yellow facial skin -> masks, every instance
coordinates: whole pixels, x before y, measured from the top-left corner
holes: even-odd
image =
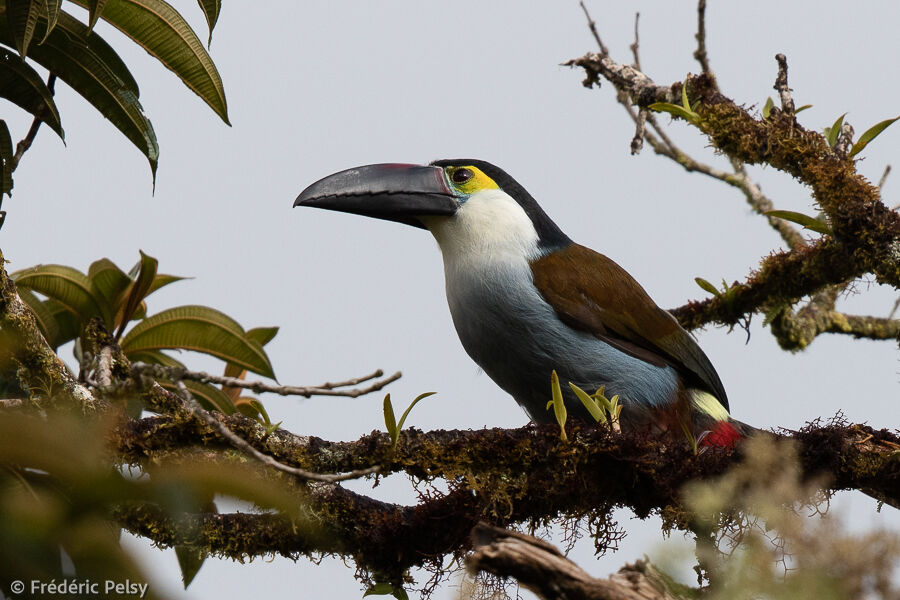
[[[462,195],[468,196],[480,191],[491,189],[499,189],[499,186],[488,176],[476,167],[467,165],[462,165],[458,166],[450,166],[445,168],[445,172],[452,187]],[[462,170],[469,170],[473,175],[465,181],[460,183],[454,182],[454,174]]]

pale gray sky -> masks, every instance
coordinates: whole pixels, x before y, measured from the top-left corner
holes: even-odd
[[[280,325],[280,334],[267,348],[281,383],[313,384],[382,369],[404,371],[404,378],[389,388],[398,406],[424,391],[438,391],[414,410],[408,424],[425,429],[524,425],[525,413],[470,362],[458,342],[444,298],[440,255],[427,231],[337,213],[289,208],[298,192],[314,180],[343,168],[375,162],[427,162],[437,158],[470,157],[493,161],[519,180],[572,238],[615,259],[638,279],[662,307],[705,296],[692,279],[741,279],[781,240],[757,217],[750,215],[739,193],[654,156],[648,148],[637,158],[628,154],[633,127],[608,86],[590,92],[581,86],[582,73],[557,65],[595,48],[577,3],[353,2],[224,3],[211,51],[224,79],[232,128],[226,127],[172,75],[109,28],[98,28],[132,65],[162,151],[155,197],[146,161],[135,148],[63,84],[57,94],[68,146],[44,130],[18,170],[0,242],[11,271],[38,263],[64,263],[83,269],[103,255],[128,269],[142,250],[160,259],[161,271],[196,277],[159,291],[150,301],[151,312],[181,304],[209,304],[237,318],[244,326]],[[712,2],[708,10],[708,47],[723,90],[740,103],[761,105],[773,91],[776,52],[787,54],[795,102],[815,105],[799,118],[806,127],[822,129],[843,112],[858,131],[900,112],[898,74],[900,4],[884,2]],[[712,329],[697,334],[727,388],[734,416],[759,427],[793,427],[842,410],[850,420],[899,428],[897,344],[821,336],[804,354],[784,354],[755,317],[749,344],[743,332]],[[166,591],[183,598],[250,595],[264,589],[269,597],[361,597],[351,569],[331,559],[318,566],[278,559],[243,565],[210,559],[187,592],[182,594],[174,554],[129,541]],[[661,84],[674,82],[699,69],[692,58],[696,17],[693,2],[589,2],[605,41],[617,59],[628,61],[635,10],[640,12],[643,69]],[[294,432],[348,440],[383,426],[380,394],[354,399],[265,399],[270,415]],[[591,573],[601,577],[643,554],[657,555],[664,544],[656,522],[641,523],[621,514],[629,535],[619,552],[595,561],[590,544],[582,542],[571,556]],[[778,208],[813,212],[808,192],[782,173],[754,171]],[[869,145],[859,169],[874,181],[900,154],[900,125]],[[839,500],[837,508],[856,512],[855,524],[898,527],[898,511],[872,512],[873,503],[861,496]],[[847,304],[854,311],[886,315],[896,295],[862,284]],[[414,499],[406,480],[394,476],[373,491],[380,497],[405,503]],[[677,124],[674,133],[685,149],[717,161],[696,132]],[[199,30],[206,26],[195,3],[181,2],[179,6]],[[889,202],[898,203],[898,182],[889,178],[885,191]],[[14,136],[21,137],[29,120],[10,118]],[[199,356],[193,366],[218,370],[216,362]],[[448,585],[437,598],[454,596]],[[679,535],[665,544],[683,545]]]

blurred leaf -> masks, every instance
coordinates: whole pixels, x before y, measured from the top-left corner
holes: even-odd
[[[0,48],[0,96],[10,101],[39,119],[64,139],[64,133],[61,126],[59,114],[53,98],[53,94],[38,74],[16,54],[4,48]]]
[[[129,274],[133,281],[129,286],[125,296],[125,300],[120,313],[116,315],[118,327],[115,336],[116,341],[120,339],[125,327],[147,294],[156,276],[158,260],[139,251],[141,258]]]
[[[695,282],[704,290],[712,294],[716,297],[721,296],[721,292],[712,284],[707,280],[703,278],[699,277],[695,277]]]
[[[898,120],[900,116],[894,118],[885,120],[878,123],[864,132],[853,146],[849,155],[852,157],[860,152],[883,131],[889,126]]]
[[[205,306],[182,306],[160,312],[138,323],[121,341],[122,350],[128,355],[134,352],[167,348],[192,350],[209,354],[239,365],[249,370],[274,379],[274,374],[267,355],[257,343],[248,339],[239,324],[221,312]]]
[[[198,0],[201,8],[206,18],[209,31],[208,46],[211,45],[211,41],[212,33],[218,19],[221,6],[220,0]]]
[[[2,193],[11,196],[11,191],[13,187],[12,174],[12,161],[14,156],[11,138],[8,128],[4,120],[0,120],[0,161],[2,161],[2,175],[0,175],[0,200],[2,200]]]
[[[847,113],[845,113],[838,117],[832,126],[824,129],[825,136],[829,147],[834,147],[841,130],[844,118]]]
[[[107,0],[102,17],[132,39],[171,70],[218,114],[224,122],[228,124],[227,107],[222,82],[214,63],[187,22],[171,5],[162,0]],[[86,7],[91,0],[71,0],[76,3]]]
[[[807,104],[795,109],[794,113],[795,115],[800,113],[801,112],[810,108],[814,105],[808,104]]]
[[[779,218],[796,223],[807,229],[826,235],[833,235],[833,231],[827,223],[813,217],[795,211],[777,210],[773,210],[764,212],[764,215]]]
[[[770,116],[772,108],[774,107],[774,103],[771,97],[767,97],[766,101],[762,109],[762,115],[765,120]]]
[[[38,18],[42,12],[42,0],[6,0],[6,11],[8,15],[9,25],[15,40],[15,46],[21,57],[25,57],[34,33]]]
[[[181,572],[184,589],[187,589],[202,566],[208,555],[207,553],[193,546],[183,545],[176,545],[175,552]]]
[[[60,332],[59,327],[52,311],[28,289],[24,287],[19,287],[17,291],[19,296],[25,304],[27,304],[34,314],[36,318],[39,329],[49,344],[53,344]]]
[[[126,136],[148,158],[154,178],[158,157],[158,146],[152,126],[144,114],[138,98],[137,85],[127,68],[110,46],[96,33],[89,34],[87,27],[69,14],[60,11],[57,26],[49,33],[45,42],[31,48],[29,56],[59,77],[81,95]],[[10,44],[6,31],[7,25],[5,16],[0,12],[0,43]]]
[[[62,265],[39,265],[34,267],[18,271],[11,275],[17,285],[40,293],[55,300],[79,317],[82,323],[86,323],[91,318],[95,316],[99,317],[105,322],[110,322],[111,318],[110,308],[102,299],[95,296],[92,290],[90,280],[81,272],[73,268]]]

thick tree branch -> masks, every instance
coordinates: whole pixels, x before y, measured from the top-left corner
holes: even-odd
[[[472,530],[473,553],[466,557],[466,566],[471,573],[485,571],[504,578],[511,577],[542,599],[552,600],[674,600],[679,597],[668,590],[669,581],[646,561],[637,561],[632,565],[627,565],[609,579],[599,579],[592,577],[550,544],[533,537],[480,523]]]
[[[94,412],[106,404],[94,398],[90,391],[78,382],[66,366],[49,345],[43,336],[31,311],[18,295],[15,284],[6,272],[3,255],[0,251],[0,378],[17,382],[35,403],[47,402],[58,407],[76,408],[85,412]]]
[[[120,513],[120,521],[129,529],[165,546],[184,542],[196,535],[210,552],[232,556],[254,555],[254,548],[274,547],[287,556],[312,552],[351,553],[362,568],[399,575],[408,567],[440,562],[440,556],[468,548],[468,531],[479,519],[501,525],[556,518],[561,514],[587,516],[617,506],[629,507],[640,517],[664,512],[672,523],[689,523],[680,500],[684,482],[718,476],[742,459],[739,452],[709,452],[695,457],[686,445],[640,434],[611,435],[605,428],[574,423],[569,429],[570,444],[560,443],[557,425],[506,430],[403,432],[396,447],[386,433],[374,433],[352,442],[332,442],[279,430],[268,436],[256,421],[235,415],[221,420],[255,447],[285,463],[320,472],[340,472],[380,463],[383,474],[402,471],[420,479],[442,478],[451,484],[450,494],[429,496],[418,505],[405,507],[379,502],[331,484],[310,484],[299,500],[322,528],[314,534],[295,530],[290,523],[269,515],[228,517],[241,520],[241,531],[260,524],[268,541],[276,531],[279,542],[273,545],[249,536],[243,541],[215,533],[236,524],[211,515],[186,516],[186,523],[132,508]],[[797,442],[804,475],[811,479],[827,475],[829,490],[858,489],[900,507],[900,463],[896,460],[900,439],[896,434],[863,426],[839,424],[814,425],[781,437]],[[145,464],[201,444],[208,451],[227,447],[205,424],[161,416],[121,424],[110,440],[115,453],[123,463]]]

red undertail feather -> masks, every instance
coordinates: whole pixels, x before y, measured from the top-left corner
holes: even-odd
[[[733,424],[727,421],[718,421],[714,427],[700,442],[700,446],[710,446],[715,447],[730,448],[734,446],[744,437]]]

